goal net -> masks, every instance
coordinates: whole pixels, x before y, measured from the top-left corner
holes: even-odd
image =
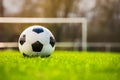
[[[84,18],[28,18],[14,17],[0,17],[0,23],[80,23],[83,25],[79,27],[82,27],[82,39],[81,42],[82,40],[81,44],[82,48],[83,51],[87,51],[87,20]],[[4,42],[0,42],[0,47],[17,47],[17,46],[16,42],[11,42],[13,43],[8,42],[4,43],[6,42],[2,43]],[[56,46],[60,46],[60,44],[58,43],[56,43]]]

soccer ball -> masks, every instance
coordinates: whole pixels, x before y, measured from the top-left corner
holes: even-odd
[[[33,26],[31,26],[23,31],[20,36],[18,42],[19,49],[20,51],[23,55],[24,56],[31,57],[38,56],[45,57],[49,57],[54,50],[55,48],[55,39],[52,33],[46,28],[41,26],[35,25]]]

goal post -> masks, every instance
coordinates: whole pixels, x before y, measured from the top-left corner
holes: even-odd
[[[82,49],[83,51],[87,51],[87,19],[85,18],[29,18],[25,17],[27,18],[17,17],[0,17],[0,23],[81,23],[82,25]]]

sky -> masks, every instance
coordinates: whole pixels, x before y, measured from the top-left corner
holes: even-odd
[[[24,6],[25,0],[2,0],[4,1],[3,4],[5,9],[5,13],[6,13],[12,14],[19,13],[22,9],[23,4]],[[82,0],[78,6],[80,10],[86,11],[90,11],[95,5],[95,1],[97,0]],[[86,15],[88,15],[89,18],[92,14],[92,12],[90,12]],[[38,1],[39,0],[32,0],[32,3],[34,3]]]
[[[5,9],[5,12],[11,14],[17,13],[21,11],[23,4],[24,6],[24,1],[26,0],[3,0],[3,5]]]

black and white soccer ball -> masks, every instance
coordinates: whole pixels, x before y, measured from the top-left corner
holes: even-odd
[[[31,26],[23,31],[20,36],[18,42],[19,49],[20,51],[23,55],[24,56],[31,57],[38,56],[45,57],[49,57],[54,50],[55,48],[55,39],[52,33],[46,28],[41,26],[35,25],[33,26]]]

